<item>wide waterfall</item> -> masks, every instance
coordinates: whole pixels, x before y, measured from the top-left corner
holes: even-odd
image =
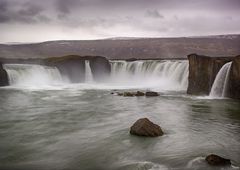
[[[216,77],[212,87],[211,89],[210,96],[213,97],[225,97],[227,96],[227,92],[229,79],[229,75],[231,68],[232,62],[229,62],[224,65],[223,66],[218,73]]]
[[[112,69],[111,78],[112,82],[129,85],[141,85],[144,87],[153,87],[158,88],[161,90],[186,90],[188,85],[188,65],[189,67],[188,61],[184,60],[174,61],[166,60],[162,61],[156,60],[143,60],[141,61],[128,62],[124,61],[111,61]]]
[[[93,77],[91,69],[90,64],[88,60],[86,60],[85,63],[85,82],[88,83],[92,83],[93,81]]]
[[[8,74],[10,85],[30,86],[39,86],[52,85],[56,85],[62,82],[62,78],[60,73],[57,68],[53,67],[43,66],[39,65],[21,64],[5,64],[4,67]]]
[[[83,82],[79,87],[86,88],[111,88],[122,89],[135,88],[152,89],[162,91],[184,91],[187,89],[188,81],[188,61],[184,60],[176,60],[172,61],[168,60],[143,60],[131,62],[124,61],[122,60],[110,61],[111,67],[111,73],[109,77],[100,83],[95,82],[93,78],[93,74],[88,59],[85,62],[85,86]],[[10,84],[14,86],[28,86],[37,87],[42,86],[54,86],[63,84],[63,82],[70,82],[68,81],[63,81],[60,73],[57,68],[39,65],[23,64],[5,64],[4,67],[8,74],[10,80]],[[65,76],[64,80],[68,78]]]

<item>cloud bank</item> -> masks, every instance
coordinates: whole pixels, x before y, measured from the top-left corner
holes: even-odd
[[[195,0],[139,0],[49,0],[43,0],[39,1],[33,0],[0,0],[0,42],[29,42],[64,39],[94,39],[114,37],[173,37],[192,36],[218,34],[233,34],[240,33],[240,0],[201,0],[203,1]]]

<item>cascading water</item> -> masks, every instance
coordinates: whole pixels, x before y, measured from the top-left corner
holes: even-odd
[[[111,77],[111,81],[122,84],[133,85],[142,85],[142,87],[155,87],[161,90],[186,90],[188,83],[188,61],[159,61],[148,60],[144,61],[136,61],[132,62],[120,61],[111,61],[112,71]]]
[[[213,97],[225,97],[227,96],[227,92],[229,79],[229,75],[231,68],[232,62],[229,62],[224,65],[223,66],[218,73],[216,77],[212,87],[211,89],[210,96]]]
[[[93,81],[93,77],[90,65],[90,63],[87,59],[85,62],[85,82],[88,83],[92,83]]]
[[[60,73],[57,68],[53,67],[43,66],[39,65],[21,64],[5,64],[3,68],[7,71],[10,83],[10,85],[30,86],[39,86],[52,85],[56,85],[60,83],[62,83],[62,78]]]

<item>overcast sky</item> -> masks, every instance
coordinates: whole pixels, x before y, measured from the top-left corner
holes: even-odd
[[[240,0],[0,0],[0,42],[35,42],[51,40],[70,39],[96,39],[114,37],[174,37],[207,35],[220,34],[233,34],[240,33]]]

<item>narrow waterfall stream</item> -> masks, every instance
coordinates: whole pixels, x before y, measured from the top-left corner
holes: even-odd
[[[213,97],[225,97],[227,96],[227,92],[229,79],[229,75],[231,68],[232,62],[229,62],[222,66],[222,67],[218,73],[216,77],[212,87],[211,89],[210,96]]]
[[[85,63],[85,82],[88,83],[93,83],[94,82],[92,73],[89,60],[86,60]]]

